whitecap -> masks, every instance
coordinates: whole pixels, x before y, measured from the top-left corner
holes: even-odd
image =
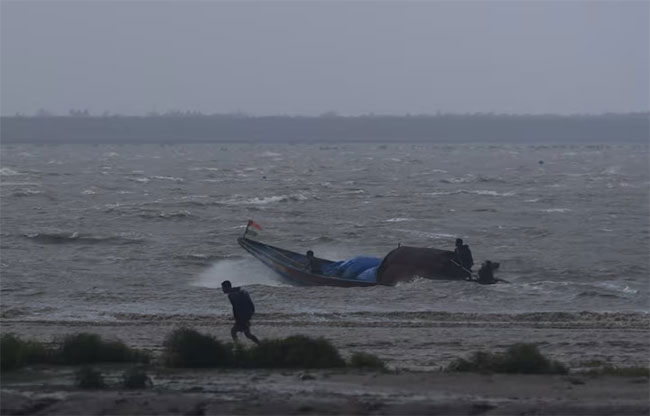
[[[0,186],[41,186],[41,184],[40,183],[26,182],[0,182]]]
[[[138,178],[132,178],[128,179],[130,180],[142,183],[146,183],[150,182],[150,179],[146,177],[140,177]]]
[[[18,172],[10,168],[2,167],[4,168],[0,168],[0,176],[14,176],[23,175],[23,173]]]
[[[96,194],[96,191],[89,189],[87,189],[81,192],[81,193],[85,195],[91,195]]]
[[[185,179],[176,177],[168,176],[152,176],[152,179],[163,180],[165,180],[177,182],[183,182],[184,180]]]
[[[485,190],[480,190],[476,191],[467,191],[465,192],[472,193],[479,195],[500,196],[512,196],[516,194],[516,192],[512,191],[501,193],[495,191]]]
[[[412,235],[429,238],[436,239],[448,239],[455,238],[458,236],[450,234],[439,232],[427,232],[418,230],[398,229],[397,231],[403,232]]]
[[[183,200],[191,200],[196,199],[209,198],[209,196],[207,195],[187,195],[189,196],[184,196],[180,198]]]
[[[553,213],[561,213],[570,212],[571,210],[572,209],[564,208],[551,208],[547,209],[543,209],[539,210],[542,212]]]
[[[407,218],[397,217],[395,218],[391,218],[384,221],[387,222],[400,222],[413,221],[415,220],[411,218]]]
[[[37,190],[25,189],[18,189],[12,193],[13,196],[20,197],[24,197],[37,195],[42,194],[42,192]]]
[[[236,198],[227,200],[220,202],[229,205],[263,205],[280,202],[287,202],[291,200],[296,201],[301,201],[309,199],[307,196],[300,194],[293,194],[291,195],[281,195],[266,197],[257,197],[245,199]]]
[[[422,195],[437,196],[442,196],[456,194],[461,192],[459,191],[441,191],[439,192],[435,192],[425,193]]]
[[[193,216],[190,211],[186,210],[179,210],[181,211],[167,212],[162,212],[157,215],[161,218],[182,218],[191,217]]]
[[[617,283],[605,282],[599,282],[601,283],[596,283],[595,286],[615,291],[617,291],[629,294],[637,294],[638,290],[630,288],[629,286],[625,285],[626,286],[621,286],[621,285]]]
[[[282,154],[274,152],[268,151],[265,152],[260,155],[264,157],[277,157],[282,156]]]
[[[495,196],[508,197],[516,195],[516,192],[512,191],[500,193],[500,192],[489,190],[469,190],[459,189],[461,190],[447,191],[442,191],[426,193],[422,195],[437,196],[441,196],[461,194],[470,194],[490,196]]]
[[[620,169],[620,167],[616,166],[612,166],[606,169],[601,172],[603,174],[611,175],[615,175],[619,173]]]
[[[462,177],[458,178],[445,178],[440,180],[440,182],[445,183],[468,183],[474,181],[473,177]]]

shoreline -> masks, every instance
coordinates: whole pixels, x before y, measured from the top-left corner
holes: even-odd
[[[312,337],[325,337],[345,355],[360,351],[374,354],[384,361],[390,369],[405,369],[415,371],[437,371],[456,358],[464,358],[477,351],[499,351],[510,345],[522,342],[537,344],[542,352],[550,358],[563,362],[571,369],[581,369],[588,362],[598,361],[610,366],[627,367],[648,367],[650,352],[650,315],[637,313],[597,313],[587,312],[579,314],[545,313],[518,314],[435,313],[398,313],[379,318],[371,314],[358,314],[352,318],[343,314],[315,315],[258,314],[253,320],[252,332],[261,339],[284,337],[300,334]],[[164,339],[172,330],[182,327],[191,327],[202,333],[209,334],[224,342],[230,342],[231,317],[223,315],[210,316],[130,314],[120,321],[78,321],[1,319],[2,332],[50,344],[66,335],[81,332],[97,333],[103,337],[116,338],[132,347],[157,352],[161,351]],[[243,343],[249,342],[241,337]]]

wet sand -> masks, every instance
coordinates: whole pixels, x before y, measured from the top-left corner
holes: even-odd
[[[49,387],[28,387],[24,380],[34,377],[34,369],[30,375],[16,373],[4,380],[2,392],[2,414],[75,415],[179,414],[188,415],[233,414],[347,414],[510,415],[533,414],[558,415],[647,415],[650,410],[648,398],[648,379],[644,377],[612,377],[454,374],[429,372],[382,373],[351,371],[278,371],[252,370],[232,371],[210,370],[182,370],[153,373],[155,386],[145,391],[120,390],[114,387],[99,391],[80,391],[57,383],[49,371]],[[22,379],[22,387],[18,387],[16,379]],[[67,377],[61,374],[59,383]]]

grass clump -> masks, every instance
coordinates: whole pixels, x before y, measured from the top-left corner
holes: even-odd
[[[185,328],[175,330],[169,334],[164,342],[164,347],[163,360],[166,366],[173,367],[190,368],[213,367],[225,367],[234,365],[234,359],[232,350],[212,336],[204,335],[192,329]]]
[[[101,389],[106,387],[103,377],[100,371],[88,366],[84,366],[75,372],[75,385],[82,389]]]
[[[460,358],[449,364],[446,371],[471,372],[504,373],[537,374],[568,374],[568,369],[563,364],[557,361],[551,360],[541,354],[534,344],[520,343],[510,346],[504,353],[493,353],[481,351],[474,353],[472,357],[468,360]]]
[[[341,357],[337,349],[328,341],[323,338],[315,339],[300,335],[280,339],[263,341],[260,345],[254,347],[248,351],[247,361],[248,366],[267,368],[324,368],[341,367],[345,366],[345,362]]]
[[[56,361],[56,357],[54,351],[35,341],[29,341],[23,340],[13,334],[3,334],[0,338],[0,369],[4,371],[16,369],[29,364],[34,364],[51,363]]]
[[[98,362],[147,362],[149,358],[147,354],[130,348],[122,342],[118,340],[104,340],[98,334],[86,333],[78,333],[66,337],[61,344],[59,351],[60,358],[63,363],[72,365],[93,363]]]
[[[199,368],[204,367],[270,368],[321,368],[344,367],[345,363],[338,351],[330,342],[322,338],[316,339],[300,335],[279,339],[267,340],[258,345],[246,348],[241,344],[223,344],[212,336],[202,334],[193,329],[183,328],[174,331],[168,335],[164,343],[163,363],[169,367]]]
[[[386,370],[385,363],[381,359],[374,355],[369,353],[361,352],[354,352],[350,358],[348,364],[350,367],[363,368],[368,368],[382,370]]]
[[[124,388],[131,389],[144,389],[153,386],[153,383],[151,379],[142,368],[136,367],[132,367],[124,372],[122,376],[122,384]]]

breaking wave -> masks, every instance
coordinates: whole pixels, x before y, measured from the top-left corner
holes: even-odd
[[[16,171],[10,168],[3,167],[5,168],[0,168],[0,176],[16,176],[23,175],[25,174]]]
[[[287,286],[281,283],[277,275],[258,261],[253,259],[238,259],[236,260],[222,260],[215,263],[209,268],[201,273],[193,285],[208,288],[221,288],[221,282],[225,280],[230,280],[233,286],[263,285],[266,286]]]
[[[138,215],[143,218],[154,219],[178,219],[191,218],[195,217],[190,211],[185,210],[166,212],[143,212]]]
[[[14,191],[11,195],[17,197],[28,197],[32,196],[43,195],[43,192],[38,190],[24,189],[19,189]]]
[[[226,205],[263,205],[281,202],[287,202],[304,201],[309,199],[308,197],[302,194],[292,194],[290,195],[284,195],[265,197],[261,198],[257,197],[251,198],[246,198],[242,199],[241,196],[227,200],[219,201]]]
[[[84,234],[77,232],[69,232],[61,231],[59,232],[37,232],[24,234],[23,236],[35,242],[45,244],[64,244],[68,243],[91,244],[99,244],[103,243],[108,244],[136,244],[145,241],[141,238],[130,235],[102,236],[97,236],[89,234]]]
[[[443,196],[463,194],[471,194],[485,196],[493,196],[508,197],[516,195],[516,191],[500,192],[489,190],[462,190],[445,191],[433,192],[423,194],[423,195],[434,196]]]

